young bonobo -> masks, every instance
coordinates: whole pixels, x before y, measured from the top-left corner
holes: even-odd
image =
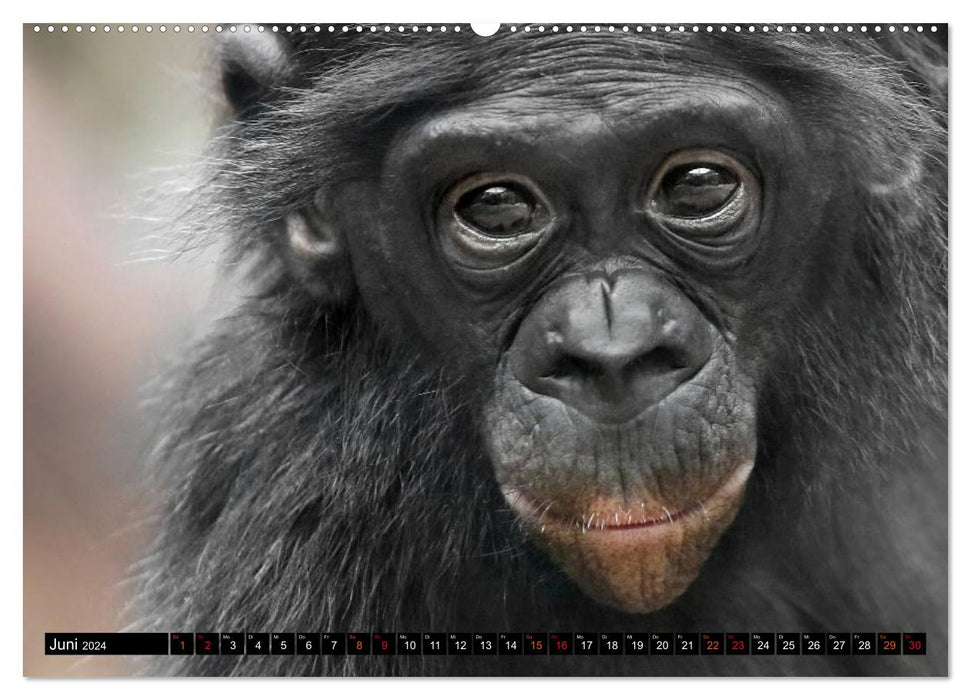
[[[169,379],[171,399],[151,468],[166,492],[160,537],[142,572],[143,629],[290,632],[927,631],[928,656],[683,656],[679,657],[354,656],[166,657],[153,670],[173,674],[661,674],[942,674],[947,672],[947,427],[946,39],[928,34],[643,34],[627,33],[368,33],[238,33],[221,45],[222,82],[233,114],[213,144],[213,167],[180,221],[193,241],[225,240],[251,270],[251,295],[207,336]]]

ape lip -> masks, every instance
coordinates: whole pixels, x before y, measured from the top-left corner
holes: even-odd
[[[512,492],[507,498],[514,500],[518,499],[517,504],[513,506],[515,510],[526,517],[544,524],[553,523],[571,528],[577,528],[585,530],[612,530],[617,531],[650,528],[674,523],[703,509],[702,500],[695,505],[670,513],[666,512],[663,517],[635,519],[628,515],[629,522],[622,522],[624,519],[619,510],[611,514],[595,513],[589,517],[564,517],[534,508],[530,501],[518,492]]]
[[[741,465],[718,485],[710,495],[700,499],[694,504],[673,512],[665,511],[664,516],[635,519],[630,515],[631,511],[620,504],[608,514],[598,512],[586,517],[564,517],[536,507],[530,499],[514,488],[503,489],[504,496],[515,512],[524,520],[537,522],[541,525],[553,525],[586,531],[604,530],[609,531],[621,531],[653,528],[673,525],[702,513],[706,518],[709,514],[708,505],[714,506],[732,499],[746,483],[754,464],[750,461]]]

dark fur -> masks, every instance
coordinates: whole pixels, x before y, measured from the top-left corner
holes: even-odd
[[[166,496],[158,543],[142,568],[142,631],[927,631],[927,657],[463,658],[435,657],[160,657],[152,671],[169,674],[794,674],[942,674],[947,672],[947,410],[946,55],[935,43],[916,36],[878,39],[844,35],[603,37],[603,41],[629,42],[631,56],[646,61],[690,62],[717,56],[773,85],[804,119],[841,141],[846,158],[836,165],[858,186],[856,210],[831,212],[833,264],[816,272],[814,292],[768,330],[778,351],[759,394],[759,459],[741,513],[689,591],[670,607],[649,616],[627,616],[592,603],[523,543],[479,445],[477,407],[460,384],[382,334],[355,295],[338,307],[320,303],[292,278],[279,256],[281,220],[327,183],[372,173],[393,130],[432,108],[489,93],[511,54],[530,44],[538,59],[516,73],[515,80],[538,80],[544,53],[570,45],[568,36],[412,36],[296,37],[285,86],[266,86],[214,144],[211,173],[180,225],[195,245],[228,236],[237,261],[252,265],[254,295],[198,345],[171,379],[162,438],[152,457],[153,474]]]

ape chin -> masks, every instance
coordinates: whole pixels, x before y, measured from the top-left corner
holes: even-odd
[[[598,503],[590,520],[558,522],[546,517],[535,517],[535,508],[514,489],[505,492],[511,507],[524,521],[531,534],[588,595],[605,604],[630,613],[650,612],[669,604],[682,593],[694,579],[719,538],[734,518],[740,504],[743,488],[752,467],[751,463],[742,466],[706,500],[684,510],[651,519],[645,515],[632,516],[630,507]],[[593,525],[591,521],[598,517],[607,517],[609,524]]]
[[[164,673],[559,675],[799,674],[941,674],[947,659],[947,158],[946,35],[890,33],[643,33],[503,32],[489,39],[456,33],[239,33],[223,41],[221,58],[229,120],[212,144],[211,168],[179,222],[189,236],[227,240],[233,263],[251,270],[247,298],[189,353],[170,381],[171,402],[152,463],[166,494],[159,538],[141,571],[148,624],[191,629],[450,632],[511,629],[624,631],[925,629],[937,656],[759,656],[518,658],[514,656],[171,658],[157,668]]]

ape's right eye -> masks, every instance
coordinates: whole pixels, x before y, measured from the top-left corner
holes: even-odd
[[[502,174],[481,174],[464,179],[453,187],[443,200],[438,223],[443,235],[443,246],[446,254],[461,266],[477,269],[490,269],[502,267],[514,261],[534,247],[553,221],[549,207],[535,185],[522,176]]]

